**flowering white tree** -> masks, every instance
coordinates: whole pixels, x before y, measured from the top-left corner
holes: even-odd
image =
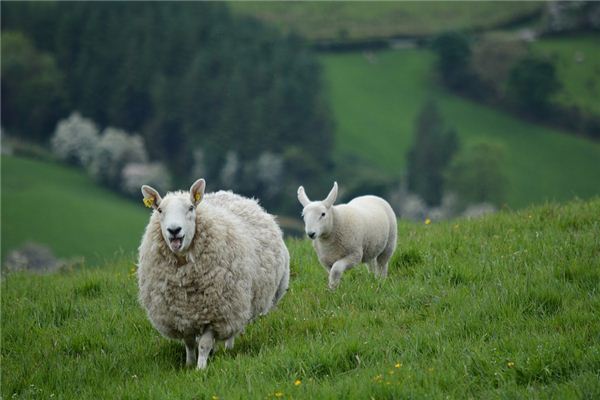
[[[100,139],[98,133],[98,129],[94,123],[90,120],[82,117],[78,112],[73,112],[68,118],[62,120],[58,123],[54,134],[51,140],[52,151],[58,158],[69,163],[86,167],[92,162],[96,147]]]
[[[166,167],[161,162],[155,162],[153,163],[130,163],[125,166],[122,172],[121,186],[121,190],[126,193],[131,195],[135,195],[139,194],[140,187],[145,184],[155,187],[162,192],[166,192],[171,186],[171,177]]]
[[[123,169],[127,164],[134,163],[146,163],[148,159],[143,140],[139,135],[129,135],[124,131],[116,128],[108,127],[104,131],[96,148],[93,159],[89,167],[90,174],[98,181],[115,188],[119,188]]]

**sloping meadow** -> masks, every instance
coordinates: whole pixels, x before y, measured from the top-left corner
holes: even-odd
[[[14,273],[2,277],[2,398],[178,398],[189,399],[272,398],[466,398],[523,397],[600,398],[600,200],[574,201],[565,205],[547,205],[518,212],[504,212],[478,220],[457,220],[443,223],[399,225],[399,244],[387,281],[379,281],[360,266],[346,273],[336,293],[326,290],[326,276],[307,240],[290,240],[292,278],[289,292],[275,311],[252,324],[231,352],[218,348],[206,371],[186,370],[184,345],[163,338],[151,327],[138,303],[134,260],[124,260],[98,268],[89,268],[42,276]]]

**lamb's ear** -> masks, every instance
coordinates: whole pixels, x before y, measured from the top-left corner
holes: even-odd
[[[199,179],[194,182],[190,188],[190,199],[195,206],[199,204],[203,197],[206,184],[204,179]]]
[[[337,196],[338,191],[338,187],[337,182],[334,182],[333,188],[331,190],[327,197],[323,202],[326,207],[330,208],[335,203]]]
[[[157,209],[162,199],[158,191],[151,187],[147,185],[142,185],[141,190],[144,197],[143,200],[144,203],[147,207]]]
[[[306,194],[304,189],[301,185],[298,189],[297,193],[297,197],[302,206],[304,207],[310,203],[310,201]]]

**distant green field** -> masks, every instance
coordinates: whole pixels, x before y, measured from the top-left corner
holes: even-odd
[[[490,28],[511,22],[536,12],[544,5],[539,2],[492,2],[488,1],[470,2],[446,2],[398,1],[390,2],[372,1],[350,2],[273,2],[240,1],[228,3],[235,13],[254,16],[275,26],[284,31],[295,31],[310,39],[317,40],[358,40],[376,37],[385,37],[399,35],[419,36],[434,34],[449,30],[466,30]]]
[[[464,220],[427,224],[401,223],[398,247],[387,280],[379,281],[362,266],[346,272],[336,293],[326,290],[327,277],[308,241],[289,240],[292,275],[289,290],[276,310],[251,324],[230,352],[218,348],[205,371],[186,370],[184,345],[164,338],[149,323],[137,300],[137,286],[132,257],[100,268],[85,268],[44,277],[20,273],[6,275],[1,282],[2,308],[0,390],[2,399],[271,399],[600,399],[600,199],[563,205],[546,205],[516,213],[504,212],[478,220]]]
[[[505,170],[510,182],[508,204],[512,207],[521,207],[546,200],[565,200],[578,196],[586,199],[600,193],[600,143],[583,139],[569,134],[527,123],[491,108],[447,93],[434,84],[433,55],[426,50],[400,50],[374,53],[374,58],[370,62],[364,54],[321,55],[337,127],[336,136],[336,150],[338,158],[348,154],[358,154],[397,176],[401,175],[405,167],[405,155],[412,141],[415,117],[427,96],[433,98],[440,106],[447,125],[455,127],[464,142],[489,140],[502,144],[506,150]]]
[[[56,164],[9,156],[2,156],[2,209],[1,246],[3,259],[9,251],[28,241],[32,241],[47,245],[60,257],[85,256],[87,263],[101,263],[112,259],[123,252],[130,254],[137,249],[148,215],[141,202],[137,204],[128,201],[99,187],[84,173]]]
[[[586,113],[592,114],[600,117],[600,35],[590,35],[586,36],[547,38],[533,43],[534,49],[549,56],[556,63],[559,78],[563,86],[556,98],[557,102],[567,107],[576,106]]]

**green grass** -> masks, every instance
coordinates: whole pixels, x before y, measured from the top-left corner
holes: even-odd
[[[60,257],[84,256],[88,263],[96,263],[111,259],[123,252],[131,253],[136,249],[147,221],[148,215],[141,202],[137,204],[126,200],[99,187],[87,176],[82,172],[56,164],[3,155],[1,160],[2,172],[1,248],[3,257],[10,251],[28,241],[32,241],[47,245]]]
[[[320,266],[308,241],[289,241],[293,272],[289,291],[277,310],[252,324],[230,352],[219,349],[210,360],[207,371],[184,370],[184,345],[164,339],[151,327],[136,299],[137,291],[132,258],[100,268],[88,268],[47,276],[33,276],[23,273],[8,274],[2,281],[2,347],[1,392],[3,398],[30,398],[213,399],[275,399],[278,392],[282,398],[331,399],[335,398],[378,399],[417,398],[600,398],[600,198],[589,202],[577,201],[564,205],[547,205],[515,213],[505,212],[478,220],[462,220],[428,225],[403,223],[399,228],[399,244],[387,281],[378,281],[361,266],[346,273],[337,292],[326,291],[326,274]]]
[[[585,113],[600,117],[600,35],[547,38],[533,43],[533,48],[537,51],[548,56],[556,63],[558,76],[562,84],[562,88],[556,97],[556,101],[563,106],[580,108]]]
[[[586,199],[600,193],[600,149],[600,144],[570,134],[528,123],[493,109],[451,94],[439,88],[434,81],[434,57],[429,51],[416,50],[388,51],[375,53],[375,63],[369,63],[363,54],[321,55],[336,125],[336,154],[339,160],[347,154],[358,154],[395,176],[400,176],[404,170],[407,151],[412,142],[415,119],[423,102],[429,96],[438,102],[447,125],[455,128],[464,143],[483,140],[496,142],[504,146],[506,151],[505,171],[509,181],[508,206],[521,207],[547,200],[566,200],[578,196]]]
[[[505,24],[536,12],[544,5],[534,2],[512,2],[508,3],[486,2],[383,2],[379,1],[347,2],[245,2],[229,2],[230,6],[235,13],[254,16],[275,26],[284,31],[295,31],[312,40],[357,40],[400,35],[419,36],[435,34],[449,30],[468,30],[490,28]]]

